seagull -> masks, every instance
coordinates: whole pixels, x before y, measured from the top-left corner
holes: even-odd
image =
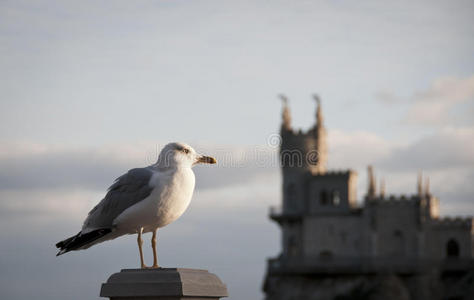
[[[137,240],[141,264],[141,268],[159,268],[156,247],[156,237],[158,228],[164,227],[179,218],[187,208],[191,200],[195,185],[195,177],[192,167],[198,163],[216,164],[215,158],[198,154],[192,147],[183,143],[169,143],[162,149],[155,164],[142,168],[134,168],[116,179],[114,183],[110,186],[106,195],[89,213],[83,224],[81,231],[73,236],[57,243],[56,247],[60,249],[56,256],[61,255],[70,251],[86,249],[96,244],[128,234],[138,234]],[[153,265],[149,267],[145,266],[142,248],[143,243],[142,233],[152,232]]]

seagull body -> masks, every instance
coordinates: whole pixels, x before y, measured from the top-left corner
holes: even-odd
[[[195,177],[191,167],[198,163],[217,163],[213,157],[199,155],[188,145],[181,143],[170,143],[164,147],[159,156],[157,163],[148,167],[131,169],[125,174],[116,179],[101,202],[90,211],[79,233],[56,244],[60,250],[57,256],[73,250],[86,249],[101,242],[127,234],[138,234],[138,243],[142,268],[146,268],[143,259],[141,234],[148,232],[153,232],[152,243],[154,258],[153,267],[158,268],[156,250],[156,235],[157,229],[166,226],[180,217],[190,204],[195,184]]]

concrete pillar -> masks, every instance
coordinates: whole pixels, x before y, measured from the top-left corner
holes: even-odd
[[[176,300],[180,299],[207,300],[218,299],[229,296],[226,287],[217,276],[205,270],[177,268],[161,268],[159,269],[124,269],[120,272],[111,275],[106,283],[102,284],[100,295],[102,297],[107,297],[113,300]]]

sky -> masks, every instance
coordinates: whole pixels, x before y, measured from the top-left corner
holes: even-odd
[[[280,248],[279,228],[267,218],[269,206],[280,204],[280,176],[273,139],[281,123],[281,105],[277,94],[288,95],[294,127],[305,130],[314,124],[315,106],[310,96],[315,92],[321,97],[329,146],[329,168],[358,171],[358,196],[362,199],[366,189],[366,166],[374,165],[377,179],[385,178],[388,194],[414,194],[418,171],[430,178],[431,190],[440,199],[442,216],[474,215],[474,143],[474,6],[472,1],[90,1],[0,1],[0,227],[0,298],[21,299],[34,296],[39,299],[97,299],[101,282],[120,269],[137,267],[139,262],[134,235],[56,258],[54,243],[78,232],[86,214],[101,198],[114,179],[131,168],[153,164],[162,146],[171,141],[185,141],[203,153],[216,156],[220,165],[196,167],[197,187],[190,208],[179,220],[159,231],[158,251],[161,265],[209,269],[227,284],[231,299],[261,299],[266,259],[278,255]]]

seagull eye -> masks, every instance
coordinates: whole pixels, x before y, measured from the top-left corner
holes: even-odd
[[[189,152],[189,149],[184,148],[182,151],[186,154],[189,154],[190,150]]]

